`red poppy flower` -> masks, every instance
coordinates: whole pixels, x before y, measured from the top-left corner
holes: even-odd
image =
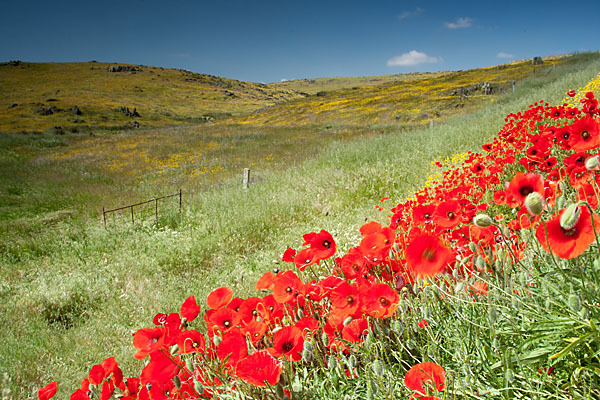
[[[571,134],[569,140],[569,144],[572,150],[577,151],[584,151],[596,148],[600,145],[600,135],[598,123],[591,117],[586,117],[577,121],[570,126],[570,130]]]
[[[89,396],[81,389],[77,389],[76,391],[72,393],[69,399],[72,400],[90,400]]]
[[[296,255],[296,250],[292,248],[288,248],[283,254],[282,257],[282,261],[290,263],[293,262]]]
[[[181,307],[180,312],[181,316],[187,319],[188,323],[194,320],[200,312],[201,310],[200,306],[196,303],[195,296],[189,296],[183,303]]]
[[[225,307],[229,303],[233,296],[233,292],[231,288],[227,287],[222,287],[212,291],[207,297],[207,305],[212,309],[217,309]]]
[[[365,258],[361,253],[357,252],[350,252],[339,259],[339,264],[347,280],[355,279],[359,276],[364,275],[366,272]]]
[[[268,327],[267,323],[264,321],[252,320],[242,326],[241,332],[252,341],[253,344],[255,345],[262,339],[266,332]]]
[[[150,361],[142,371],[140,377],[142,385],[150,383],[154,386],[154,384],[163,384],[170,381],[175,374],[175,372],[178,367],[176,358],[175,360],[165,354],[161,351],[156,351],[150,354]]]
[[[213,332],[218,331],[224,332],[228,331],[239,324],[239,317],[237,312],[229,308],[221,308],[212,313],[208,322],[209,332]]]
[[[267,290],[272,288],[274,276],[276,275],[272,272],[265,272],[257,282],[256,285],[256,289],[259,290]]]
[[[353,285],[346,282],[343,282],[335,288],[331,293],[330,297],[332,305],[332,312],[344,317],[353,315],[360,309],[361,301],[358,289]]]
[[[439,393],[445,389],[445,370],[440,366],[435,363],[429,362],[423,362],[412,367],[405,375],[405,385],[411,390],[416,391],[422,394],[425,394],[425,383],[431,383]]]
[[[393,315],[399,303],[400,299],[397,291],[393,289],[388,285],[384,283],[375,283],[363,292],[363,303],[362,310],[368,315],[377,318],[388,318]]]
[[[181,333],[178,338],[177,344],[179,348],[179,353],[204,353],[205,347],[205,339],[203,334],[195,330],[188,330]]]
[[[39,388],[38,393],[38,400],[47,400],[53,397],[55,394],[57,390],[57,383],[58,382],[54,381],[46,385],[46,386]]]
[[[536,192],[543,196],[544,194],[544,181],[541,175],[530,173],[525,174],[518,172],[512,180],[506,190],[506,197],[508,205],[513,208],[522,206],[528,194]]]
[[[299,293],[303,286],[302,282],[294,272],[290,271],[283,271],[276,275],[273,281],[273,294],[276,301],[281,304],[286,303],[294,299]]]
[[[302,331],[296,327],[292,326],[285,326],[273,334],[273,347],[267,350],[275,357],[283,357],[288,360],[297,361],[302,358],[301,353],[303,349],[304,340],[302,335]]]
[[[252,385],[260,387],[265,387],[267,383],[272,386],[276,385],[279,381],[282,370],[282,362],[270,355],[267,351],[263,350],[252,354],[240,360],[236,366],[236,375],[245,382]]]
[[[567,95],[570,97],[574,97],[576,95],[576,91],[574,90],[569,90],[571,91],[567,92]]]
[[[314,332],[319,329],[319,322],[314,318],[309,316],[305,316],[297,322],[294,326],[301,330],[303,332],[306,330],[313,332]]]
[[[305,241],[304,245],[309,245],[315,258],[317,262],[321,260],[327,259],[335,254],[336,250],[336,245],[331,234],[325,230],[321,230],[318,234],[314,232],[303,235],[303,238]]]
[[[217,348],[217,356],[222,361],[227,359],[227,365],[234,365],[241,359],[247,356],[248,350],[246,340],[243,334],[237,330],[224,333],[221,342]]]
[[[593,217],[586,206],[578,206],[579,217],[575,223],[570,229],[566,229],[561,226],[560,219],[566,209],[561,210],[556,216],[546,223],[547,235],[543,223],[538,228],[536,234],[538,241],[547,252],[551,252],[564,259],[571,259],[579,256],[597,239],[593,229],[592,224],[593,223],[597,233],[600,227],[600,219],[594,213]]]
[[[166,321],[166,319],[168,315],[164,313],[158,313],[154,316],[153,320],[153,324],[158,325],[164,325]]]
[[[428,205],[423,205],[417,206],[413,208],[413,221],[415,225],[419,225],[432,220],[433,216],[436,207],[433,203]]]
[[[158,350],[163,346],[167,330],[165,327],[156,327],[158,328],[141,329],[136,332],[133,337],[133,346],[139,351],[133,356],[137,359],[143,359],[150,353]]]
[[[316,254],[311,247],[300,250],[294,259],[294,264],[300,271],[304,271],[305,268],[318,262],[319,260]]]
[[[450,263],[454,258],[454,254],[449,248],[445,247],[437,237],[426,234],[422,234],[413,239],[406,249],[406,258],[412,268],[413,273],[418,277],[431,277],[443,271]]]
[[[353,320],[348,324],[342,328],[342,338],[347,341],[354,343],[359,343],[365,338],[369,331],[369,327],[368,322],[366,318],[359,318]]]
[[[459,207],[460,205],[458,201],[452,200],[450,201],[446,201],[442,203],[437,206],[433,215],[433,220],[438,226],[446,229],[450,229],[456,226],[460,223],[460,214]]]
[[[104,368],[99,364],[97,364],[92,367],[88,375],[89,383],[95,385],[99,385],[103,381],[106,376]]]

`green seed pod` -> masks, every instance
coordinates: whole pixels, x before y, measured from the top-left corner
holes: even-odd
[[[597,170],[600,164],[600,157],[597,155],[594,156],[586,160],[585,165],[585,166],[588,171],[592,171]]]
[[[357,359],[356,359],[355,355],[351,355],[348,359],[348,365],[349,365],[351,369],[355,368],[357,363]]]
[[[188,371],[194,371],[195,365],[194,366],[194,361],[193,357],[186,357],[185,360],[185,365]]]
[[[560,225],[563,229],[568,230],[572,229],[577,223],[580,217],[581,213],[581,208],[576,204],[570,204],[564,211],[560,219]]]
[[[181,381],[178,375],[176,375],[172,378],[174,384],[177,389],[181,389]]]
[[[383,362],[380,360],[375,360],[372,365],[372,369],[375,374],[380,377],[382,377],[383,376],[385,372],[385,368]]]
[[[401,321],[399,320],[395,320],[393,323],[393,329],[398,335],[402,335],[404,331],[404,327]]]
[[[508,384],[512,384],[514,381],[514,374],[513,370],[509,368],[510,369],[506,369],[505,374],[505,380]]]
[[[337,370],[338,366],[338,362],[335,356],[334,355],[330,355],[328,361],[328,369],[332,371]]]
[[[281,382],[279,383],[278,383],[276,387],[276,391],[278,398],[283,398],[285,395],[284,388]]]
[[[473,218],[473,223],[477,226],[482,228],[486,228],[493,224],[493,220],[492,219],[489,215],[485,214],[478,214]]]
[[[194,388],[197,393],[202,393],[204,392],[204,388],[202,384],[198,381],[195,381],[194,384]]]
[[[302,351],[302,358],[307,361],[311,361],[313,357],[314,353],[314,351],[311,343],[307,341],[304,342],[304,347]]]
[[[535,215],[540,215],[544,208],[544,198],[540,193],[536,192],[530,192],[527,196],[524,202],[527,210],[530,214]]]
[[[370,380],[367,383],[367,391],[366,396],[367,400],[371,400],[374,399],[374,396],[372,384]]]
[[[492,324],[495,324],[497,321],[498,316],[497,311],[494,307],[490,307],[488,310],[488,315],[489,319]]]
[[[580,311],[582,307],[581,302],[579,296],[573,293],[569,296],[568,300],[568,304],[571,309],[576,312]]]
[[[516,297],[513,297],[511,300],[511,305],[513,309],[519,309],[520,306],[519,301]]]
[[[484,257],[477,257],[476,266],[477,270],[480,271],[485,271],[486,267],[485,269],[486,264],[484,259],[482,258]]]

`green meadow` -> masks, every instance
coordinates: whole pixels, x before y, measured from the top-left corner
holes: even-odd
[[[34,399],[39,387],[55,379],[60,383],[57,398],[65,398],[78,387],[92,365],[114,355],[127,376],[137,374],[144,364],[133,358],[132,331],[149,326],[156,312],[175,312],[190,294],[202,301],[213,288],[230,285],[237,297],[253,295],[256,281],[264,272],[283,267],[279,256],[288,247],[301,247],[303,234],[325,229],[332,233],[340,249],[349,249],[360,241],[359,227],[369,220],[384,222],[391,207],[420,190],[433,170],[432,161],[479,149],[503,127],[504,117],[542,99],[559,105],[568,90],[582,87],[600,72],[600,54],[584,53],[547,61],[534,75],[530,64],[488,69],[496,74],[511,70],[513,75],[486,79],[486,69],[470,71],[468,76],[448,72],[425,77],[375,78],[383,81],[339,80],[263,85],[218,80],[214,77],[148,67],[127,76],[127,84],[141,88],[144,98],[128,94],[114,103],[81,94],[57,95],[40,74],[60,74],[55,65],[25,65],[17,85],[5,70],[19,66],[0,66],[0,90],[24,96],[30,86],[43,88],[39,95],[26,99],[27,111],[8,110],[8,104],[24,102],[2,95],[0,134],[0,310],[6,328],[0,330],[0,388],[4,399]],[[38,115],[29,117],[43,97],[57,96],[62,110],[75,104],[90,112],[83,130],[48,131],[48,121]],[[422,114],[434,115],[426,93],[445,96],[448,105],[457,101],[448,91],[487,80],[506,87],[506,93],[472,96],[429,127],[428,120],[416,120]],[[110,209],[178,192],[184,193],[182,210],[174,199],[161,201],[156,219],[154,205],[136,208],[136,224],[131,224],[129,211],[110,215],[105,228],[101,208]],[[312,118],[323,110],[322,100],[344,102],[360,111],[376,95],[384,96],[376,105],[377,112],[336,119],[337,108],[332,105],[326,118]],[[305,382],[305,398],[341,398],[354,395],[349,388],[338,391]],[[81,74],[103,73],[108,85],[118,85],[104,63],[83,63],[68,68],[79,68]],[[138,106],[141,116],[139,129],[118,129],[131,120],[115,110],[119,105]],[[390,105],[389,95],[411,87],[419,92],[418,104]],[[466,324],[453,324],[447,335],[478,335]],[[57,113],[49,125],[77,126],[67,116]],[[379,398],[386,398],[387,380],[374,380]],[[399,122],[393,117],[405,106],[413,110],[410,118]],[[251,168],[250,188],[242,189],[242,169]],[[191,117],[214,115],[215,123],[199,123]],[[208,85],[197,99],[189,85]],[[480,345],[491,347],[491,337],[481,334]],[[476,398],[480,382],[474,377],[471,398]],[[487,316],[468,314],[475,325]],[[455,319],[448,309],[439,308],[434,311]],[[368,375],[356,384],[366,390]],[[537,383],[532,380],[523,384],[533,391]],[[512,79],[518,80],[514,94],[509,86]],[[537,398],[548,398],[547,385]],[[165,94],[164,87],[173,84],[173,90]],[[224,90],[234,91],[236,97],[224,94]],[[427,82],[435,82],[439,86],[427,88]]]

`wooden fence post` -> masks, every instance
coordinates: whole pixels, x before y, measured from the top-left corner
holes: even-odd
[[[102,210],[103,212],[104,227],[106,228],[107,224],[106,219],[105,207],[104,206]]]
[[[182,190],[180,187],[179,194],[179,211],[181,214],[182,206]]]
[[[131,214],[132,220],[132,224],[134,224],[134,213],[133,206],[129,207],[131,208]]]
[[[243,189],[248,189],[249,179],[250,169],[248,168],[244,168],[243,177]]]
[[[513,80],[512,83],[512,92],[514,95],[515,91],[515,80]]]

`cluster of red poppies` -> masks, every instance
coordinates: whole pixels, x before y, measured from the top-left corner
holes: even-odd
[[[108,399],[117,389],[124,399],[168,399],[210,397],[221,390],[240,390],[277,385],[287,397],[294,396],[283,371],[293,372],[298,363],[322,362],[327,358],[349,352],[362,342],[379,320],[399,318],[397,310],[405,286],[414,285],[422,278],[432,279],[444,272],[453,277],[466,277],[521,258],[526,248],[519,234],[520,229],[533,229],[543,249],[561,258],[571,258],[582,255],[596,239],[600,220],[593,211],[598,205],[600,175],[596,174],[600,139],[598,102],[590,91],[586,96],[581,109],[563,105],[555,107],[543,102],[533,104],[524,112],[507,116],[505,125],[493,142],[483,146],[484,153],[470,153],[462,164],[444,171],[441,181],[416,193],[415,198],[392,207],[389,225],[370,222],[361,227],[361,243],[335,259],[337,248],[332,234],[324,230],[305,234],[302,249],[287,249],[281,258],[291,266],[290,270],[264,273],[256,285],[257,290],[272,292],[261,297],[239,298],[227,287],[216,289],[207,298],[208,309],[203,313],[206,333],[191,328],[201,310],[193,296],[185,300],[179,313],[159,314],[153,320],[155,327],[138,330],[133,337],[136,359],[150,358],[139,377],[125,379],[113,357],[95,366],[71,399],[89,399],[89,391],[96,391],[99,398]],[[406,373],[405,384],[417,397],[426,395],[423,383],[433,384],[436,395],[445,388],[445,370],[435,363],[420,363]],[[324,260],[334,266],[326,277],[305,281],[302,277],[318,267],[322,274]],[[39,399],[50,399],[54,394],[57,386],[53,383],[39,390]],[[478,295],[487,293],[487,286],[475,284],[467,288]],[[422,320],[420,326],[427,327],[427,321]]]

